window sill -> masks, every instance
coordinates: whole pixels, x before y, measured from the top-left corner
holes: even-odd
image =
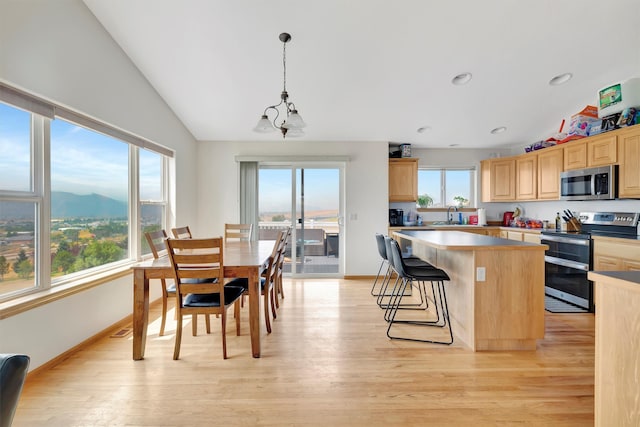
[[[418,213],[419,212],[446,212],[450,209],[448,208],[417,208]],[[472,207],[469,207],[465,208],[458,208],[456,212],[476,212],[478,208]]]
[[[36,292],[0,303],[0,320],[16,315],[47,304],[87,290],[122,277],[132,274],[131,265],[126,265],[114,269],[77,280],[72,282],[57,286],[41,291]]]

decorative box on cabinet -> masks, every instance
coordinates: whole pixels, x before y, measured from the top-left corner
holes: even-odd
[[[389,202],[414,202],[418,199],[417,182],[418,162],[418,158],[402,158],[398,159],[389,159]]]

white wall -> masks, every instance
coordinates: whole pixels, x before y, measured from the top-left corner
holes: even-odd
[[[177,182],[172,194],[180,207],[194,206],[197,202],[195,191],[197,185],[195,168],[196,142],[173,113],[114,42],[80,0],[42,1],[3,1],[0,14],[0,79],[4,82],[151,140],[176,151],[173,173],[177,174]],[[31,370],[37,367],[130,314],[132,310],[131,277],[113,281],[92,289],[0,321],[0,353],[7,352],[25,353],[32,357]],[[196,210],[184,208],[176,212],[176,222],[189,224],[197,221]],[[152,299],[160,295],[158,286],[153,286]]]
[[[219,235],[223,234],[223,223],[228,222],[235,222],[239,220],[238,192],[239,184],[239,166],[235,160],[235,156],[314,156],[320,160],[329,156],[350,156],[350,161],[346,164],[345,179],[346,183],[345,230],[346,247],[344,254],[346,262],[345,275],[368,275],[375,274],[379,265],[379,256],[376,249],[374,236],[376,232],[387,233],[388,221],[388,147],[386,142],[308,142],[294,140],[279,142],[242,142],[238,143],[220,142],[202,142],[199,146],[197,168],[201,184],[199,192],[199,213],[198,232]],[[351,220],[353,213],[357,216],[357,220]]]

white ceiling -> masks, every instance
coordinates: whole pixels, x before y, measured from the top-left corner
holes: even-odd
[[[589,104],[595,105],[597,90],[611,83],[640,75],[640,0],[460,0],[456,1],[396,0],[268,0],[83,0],[89,8],[198,141],[282,140],[280,133],[258,134],[251,131],[266,106],[278,103],[282,86],[282,45],[277,36],[282,32],[290,32],[293,40],[287,45],[287,90],[308,126],[303,141],[392,141],[426,148],[447,147],[453,144],[471,148],[525,145],[554,135],[562,121]],[[462,72],[471,72],[474,78],[466,86],[453,86],[451,79]],[[573,73],[573,79],[561,86],[549,86],[550,78],[565,72]],[[498,135],[489,134],[491,129],[506,125],[507,131]],[[421,126],[431,126],[431,131],[417,133]]]

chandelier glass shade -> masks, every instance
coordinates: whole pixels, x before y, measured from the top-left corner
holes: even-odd
[[[304,136],[303,128],[307,126],[296,108],[294,103],[289,101],[289,96],[286,87],[286,45],[291,39],[291,35],[287,33],[280,33],[279,38],[283,45],[283,88],[280,98],[280,103],[266,107],[261,117],[253,130],[259,133],[266,133],[280,130],[284,139],[286,136],[293,137]]]

